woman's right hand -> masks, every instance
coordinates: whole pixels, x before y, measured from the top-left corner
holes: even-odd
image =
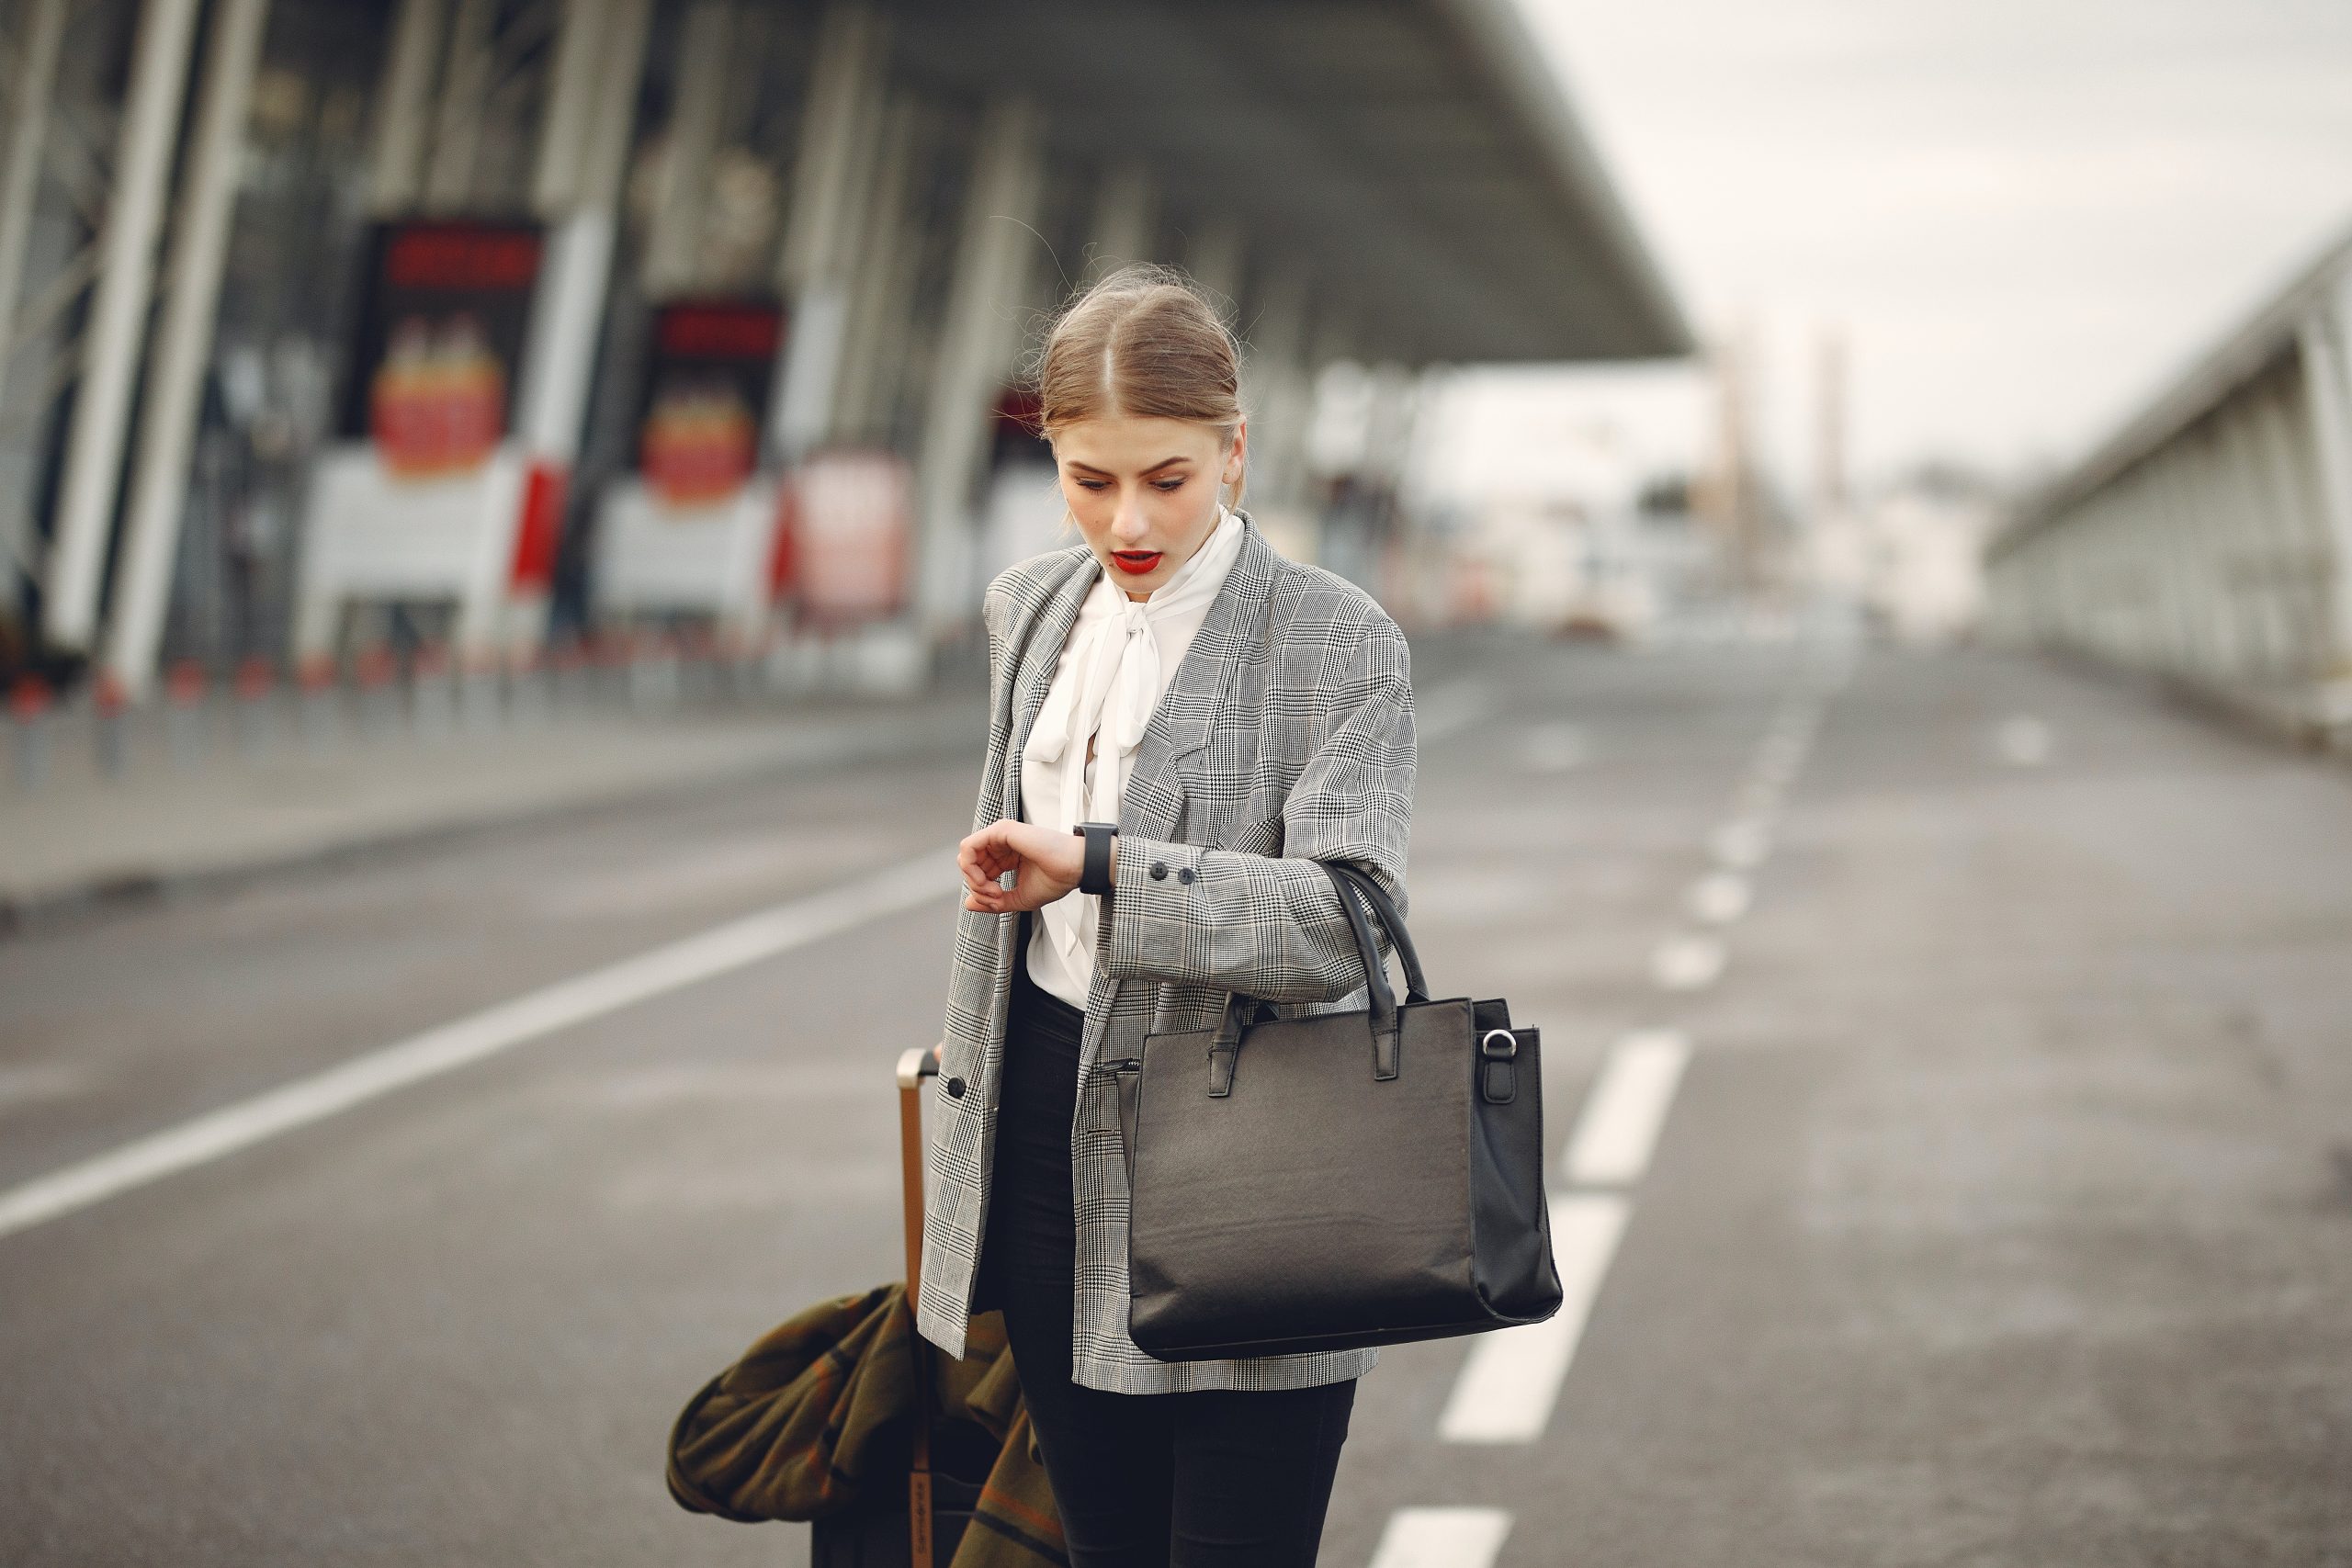
[[[967,889],[962,908],[978,912],[1008,913],[1036,909],[1074,891],[1083,872],[1084,840],[1074,834],[1057,834],[1049,829],[1009,818],[996,821],[965,838],[959,845],[958,864]],[[998,880],[1008,871],[1017,874],[1013,887],[1004,888]]]

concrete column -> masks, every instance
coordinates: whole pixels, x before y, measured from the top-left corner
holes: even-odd
[[[379,216],[389,216],[415,207],[421,194],[429,104],[444,25],[446,0],[401,0],[379,90],[370,172],[370,209]]]
[[[1294,265],[1272,268],[1253,318],[1244,323],[1250,334],[1245,368],[1245,405],[1250,415],[1251,442],[1248,495],[1272,506],[1296,506],[1306,497],[1305,454],[1312,400],[1311,373],[1306,362],[1308,291],[1306,275]]]
[[[2225,532],[2222,544],[2226,581],[2230,586],[2233,619],[2245,649],[2242,672],[2258,678],[2274,675],[2284,661],[2280,629],[2274,614],[2274,519],[2261,463],[2248,445],[2248,392],[2242,388],[2211,412],[2219,478],[2231,499],[2221,516]]]
[[[922,250],[922,215],[910,210],[910,194],[922,156],[922,107],[910,96],[900,93],[890,101],[884,112],[871,198],[869,202],[835,396],[831,434],[854,439],[874,439],[887,427],[905,350],[905,321],[911,309]]]
[[[81,385],[74,402],[44,598],[44,637],[56,647],[89,649],[96,628],[100,576],[117,499],[119,471],[153,276],[153,257],[185,88],[198,6],[195,0],[147,0],[141,17],[115,165],[112,197],[102,238],[99,270],[91,301]]]
[[[189,485],[189,460],[215,326],[252,85],[268,13],[268,0],[219,0],[215,9],[190,152],[175,218],[168,294],[159,330],[155,361],[144,399],[106,659],[107,667],[134,701],[151,694]]]
[[[5,165],[0,165],[0,366],[15,344],[17,303],[39,187],[55,73],[66,14],[64,0],[34,0],[9,100],[8,141]],[[0,582],[13,592],[16,572],[36,559],[31,520],[21,503],[0,508]]]
[[[1228,217],[1218,215],[1198,224],[1189,236],[1183,255],[1183,266],[1195,281],[1209,290],[1227,310],[1238,310],[1244,280],[1245,242],[1239,227]]]
[[[2195,444],[2177,444],[2159,458],[2174,470],[2172,484],[2182,516],[2183,557],[2189,592],[2192,661],[2188,673],[2201,681],[2222,680],[2230,660],[2222,603],[2219,555],[2214,547],[2208,466]]]
[[[721,87],[728,78],[734,17],[730,0],[697,0],[683,27],[672,116],[663,160],[661,197],[655,214],[645,268],[647,291],[657,299],[692,290],[698,281],[712,159],[717,151],[728,96]]]
[[[558,62],[576,77],[553,84],[552,102],[560,103],[585,77],[599,110],[577,152],[571,211],[555,213],[521,375],[516,429],[529,457],[568,463],[578,449],[608,276],[619,189],[632,140],[650,14],[650,0],[574,0],[563,26],[591,31],[595,46],[559,51]],[[541,150],[542,171],[576,155],[550,140]]]
[[[951,288],[940,335],[917,472],[917,493],[922,532],[916,605],[922,627],[935,637],[974,610],[967,575],[971,547],[971,491],[985,447],[995,399],[1013,357],[1018,326],[1013,311],[1026,297],[1043,179],[1042,119],[1035,107],[1022,99],[1001,98],[989,104],[974,141],[974,162]]]
[[[2333,554],[2308,412],[2300,381],[2290,379],[2272,394],[2262,398],[2256,411],[2254,439],[2283,513],[2281,547],[2286,556],[2280,589],[2301,669],[2309,673],[2326,670],[2334,657],[2333,634],[2327,615]]]
[[[2209,427],[2194,436],[2182,451],[2196,514],[2195,536],[2199,570],[2201,616],[2206,663],[2200,673],[2213,682],[2225,682],[2236,680],[2245,661],[2230,578],[2230,540],[2229,513],[2233,498],[2229,494],[2213,434]]]
[[[2239,392],[2233,416],[2238,454],[2256,498],[2262,529],[2260,592],[2273,660],[2281,675],[2308,678],[2323,668],[2328,656],[2325,629],[2309,611],[2308,585],[2319,553],[2313,549],[2306,489],[2297,470],[2297,456],[2283,427],[2290,385],[2266,378]]]
[[[2331,567],[2327,618],[2329,636],[2325,666],[2330,676],[2352,675],[2352,278],[2340,280],[2332,299],[2307,317],[2299,330],[2298,344],[2317,472],[2326,548]]]
[[[650,15],[650,0],[579,0],[567,9],[564,27],[592,29],[595,46],[558,50],[558,66],[590,79],[597,109],[577,151],[570,211],[552,218],[521,371],[515,431],[528,470],[526,497],[562,497],[581,440],[610,271],[620,185],[633,136]],[[518,593],[512,618],[502,626],[497,602],[461,604],[456,640],[469,654],[537,640],[545,613],[544,596]],[[563,178],[550,170],[575,156],[543,138],[534,189],[560,190]],[[550,84],[550,109],[579,90],[576,79]]]
[[[498,0],[458,0],[448,28],[446,63],[442,73],[430,161],[425,173],[424,197],[428,207],[438,211],[463,211],[471,201],[481,130],[494,63],[493,42]]]
[[[13,92],[6,173],[0,173],[0,359],[13,345],[12,334],[32,217],[40,177],[50,107],[66,15],[65,0],[35,0]]]
[[[1088,271],[1096,276],[1129,264],[1156,261],[1155,225],[1155,195],[1150,176],[1142,165],[1127,162],[1104,169],[1090,222]]]
[[[2146,554],[2155,579],[2155,625],[2151,660],[2155,668],[2178,671],[2188,664],[2192,631],[2188,597],[2192,588],[2186,567],[2181,517],[2167,490],[2144,461],[2124,476],[2139,510],[2146,519]]]
[[[2202,513],[2185,453],[2176,446],[2145,458],[2151,490],[2159,498],[2169,518],[2166,525],[2168,569],[2175,583],[2177,672],[2199,679],[2209,674],[2216,663],[2212,635],[2211,569],[2201,544]]]
[[[2276,564],[2275,517],[2264,487],[2265,474],[2257,456],[2248,448],[2248,397],[2244,389],[2216,410],[2215,429],[2220,476],[2230,500],[2225,515],[2229,535],[2225,556],[2234,620],[2242,643],[2241,673],[2261,680],[2281,673],[2284,649],[2272,573]]]
[[[597,0],[562,0],[536,155],[532,190],[532,210],[547,218],[559,219],[577,205],[586,146],[597,133],[599,68],[605,40],[605,7]]]
[[[882,18],[869,5],[836,0],[820,24],[779,266],[780,288],[791,309],[779,373],[773,429],[776,444],[789,461],[826,440],[832,432],[840,369],[849,329],[856,253],[879,140],[888,40]]]
[[[1391,362],[1380,365],[1373,372],[1372,400],[1367,420],[1364,469],[1368,474],[1392,486],[1401,481],[1417,424],[1420,400],[1419,379],[1403,365]]]

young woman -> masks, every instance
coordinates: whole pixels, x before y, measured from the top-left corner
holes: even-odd
[[[1130,267],[1084,292],[1053,326],[1039,371],[1040,418],[1081,544],[1024,561],[997,577],[983,600],[992,666],[991,731],[975,823],[958,855],[967,892],[957,928],[931,1159],[918,1324],[928,1339],[960,1357],[971,1313],[1000,1307],[1075,1565],[1312,1564],[1358,1377],[1374,1363],[1374,1350],[1180,1362],[1155,1360],[1126,1336],[1125,1179],[1111,1063],[1138,1055],[1147,1033],[1208,1027],[1234,992],[1310,1010],[1345,1005],[1365,982],[1350,927],[1320,861],[1348,861],[1371,872],[1401,905],[1416,754],[1407,642],[1370,596],[1330,573],[1281,558],[1238,509],[1249,446],[1233,336],[1180,273]]]

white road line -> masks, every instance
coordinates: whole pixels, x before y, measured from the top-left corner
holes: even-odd
[[[1392,1514],[1372,1561],[1371,1568],[1490,1568],[1511,1528],[1512,1516],[1505,1510],[1482,1507],[1408,1507]]]
[[[1711,836],[1710,846],[1714,858],[1725,866],[1735,870],[1752,870],[1766,859],[1770,851],[1770,834],[1765,823],[1753,818],[1739,818],[1724,824]]]
[[[1543,1435],[1628,1216],[1629,1200],[1614,1194],[1553,1194],[1550,1199],[1554,1252],[1565,1296],[1558,1313],[1543,1323],[1494,1331],[1480,1337],[1458,1376],[1438,1427],[1441,1439],[1457,1443],[1531,1442]]]
[[[848,884],[785,903],[620,962],[546,987],[171,1127],[0,1193],[0,1236],[6,1236],[346,1111],[373,1099],[477,1062],[534,1039],[808,944],[950,893],[960,886],[953,868],[955,846],[950,845]]]
[[[1686,897],[1686,905],[1693,919],[1714,925],[1727,924],[1741,919],[1752,905],[1752,886],[1745,877],[1732,872],[1719,871],[1705,875],[1692,885]]]
[[[1725,944],[1714,936],[1698,933],[1675,933],[1661,940],[1653,951],[1651,960],[1652,979],[1660,988],[1671,991],[1696,991],[1711,986],[1724,973],[1728,955]]]
[[[1576,1186],[1626,1187],[1639,1181],[1647,1169],[1657,1142],[1690,1055],[1690,1040],[1679,1030],[1656,1029],[1633,1032],[1613,1044],[1588,1097],[1562,1163],[1566,1180]]]

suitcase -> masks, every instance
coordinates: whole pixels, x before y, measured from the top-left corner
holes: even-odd
[[[947,1568],[968,1524],[994,1456],[994,1444],[968,1422],[939,1425],[931,1405],[934,1348],[918,1334],[911,1336],[916,1398],[909,1484],[905,1499],[854,1507],[812,1522],[810,1568]],[[904,1052],[896,1069],[899,1096],[907,1295],[910,1313],[915,1308],[922,1253],[924,1207],[922,1103],[923,1081],[939,1071],[939,1047]]]

